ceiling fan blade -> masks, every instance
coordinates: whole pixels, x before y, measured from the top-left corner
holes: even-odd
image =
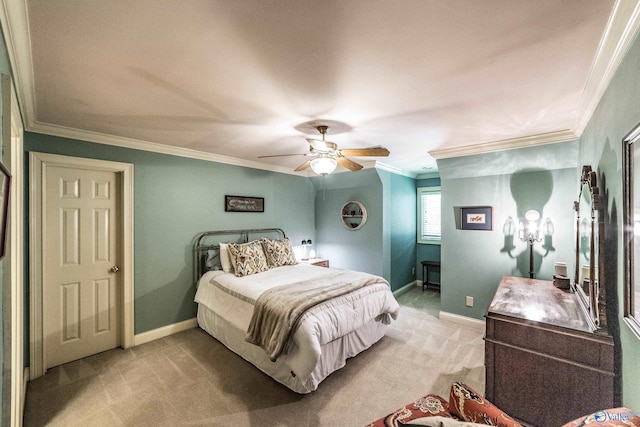
[[[305,156],[309,154],[307,153],[301,153],[303,154],[297,153],[293,153],[295,154],[289,154],[271,155],[259,156],[256,158],[268,158],[277,157],[294,156]]]
[[[361,169],[364,167],[363,166],[359,164],[344,157],[337,157],[337,162],[342,166],[352,171],[356,171]]]
[[[328,148],[326,142],[327,141],[315,139],[310,138],[306,138],[306,139],[312,147],[313,149],[321,151],[328,151]]]
[[[306,162],[295,169],[295,172],[301,171],[308,168],[312,162],[308,161]]]
[[[381,147],[374,147],[372,148],[350,149],[341,149],[340,151],[343,156],[382,156],[387,157],[390,153],[388,149]]]
[[[310,144],[313,150],[314,150],[322,152],[328,152],[335,151],[337,148],[337,144],[327,141],[314,139],[310,138],[306,138],[307,140]]]

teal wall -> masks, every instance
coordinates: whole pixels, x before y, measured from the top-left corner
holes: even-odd
[[[416,210],[415,183],[414,179],[377,169],[365,169],[357,172],[336,173],[325,177],[314,177],[310,179],[316,187],[316,248],[318,256],[329,259],[331,266],[367,272],[380,275],[389,281],[394,291],[416,280],[412,271],[415,265],[416,252],[416,236],[415,226]],[[347,230],[340,221],[340,211],[343,204],[351,200],[361,201],[367,209],[367,223],[359,230]]]
[[[442,191],[442,233],[441,256],[442,267],[441,310],[447,312],[479,319],[483,318],[502,276],[509,275],[528,277],[529,263],[528,245],[517,238],[517,227],[510,227],[516,238],[509,238],[510,231],[505,234],[505,225],[511,220],[517,225],[527,209],[535,209],[553,222],[554,230],[551,240],[535,244],[535,278],[552,280],[554,262],[563,261],[572,266],[573,252],[573,213],[572,204],[577,195],[578,184],[575,163],[577,159],[577,141],[502,152],[438,160]],[[460,230],[460,206],[491,206],[493,210],[493,231]],[[465,296],[474,296],[474,307],[465,307]]]
[[[412,282],[416,279],[415,274],[416,246],[416,217],[417,213],[416,202],[416,185],[414,179],[404,176],[387,172],[382,170],[378,170],[381,180],[389,183],[384,187],[389,189],[389,194],[385,193],[385,209],[389,210],[388,215],[384,217],[389,219],[389,231],[388,238],[390,247],[389,251],[390,273],[391,281],[396,289]]]
[[[579,159],[581,164],[591,164],[598,173],[601,194],[605,195],[606,203],[605,226],[605,262],[603,268],[604,279],[609,294],[618,296],[618,301],[611,305],[614,317],[617,321],[614,326],[619,328],[619,345],[621,349],[622,365],[622,389],[623,405],[634,410],[640,410],[640,341],[623,322],[624,271],[623,267],[622,204],[622,140],[630,130],[640,122],[640,82],[638,78],[640,67],[640,41],[636,39],[617,71],[580,139]]]
[[[332,267],[356,270],[379,275],[390,281],[389,272],[384,269],[383,236],[383,210],[382,183],[374,169],[367,169],[355,172],[336,173],[325,177],[314,177],[310,179],[316,187],[316,244],[317,256],[329,259]],[[346,229],[342,224],[340,218],[340,211],[344,203],[351,200],[360,201],[367,209],[367,221],[363,227],[357,230]]]
[[[295,244],[314,231],[314,188],[307,178],[211,162],[85,142],[26,132],[25,137],[25,150],[132,163],[134,167],[134,187],[135,333],[137,334],[195,317],[196,307],[193,301],[195,290],[192,278],[192,245],[194,237],[201,231],[224,229],[281,227]],[[224,194],[265,197],[265,213],[233,213],[224,211]]]
[[[424,281],[421,262],[426,260],[431,261],[441,261],[441,244],[424,244],[418,243],[416,249],[416,261],[415,265],[416,271],[416,276],[418,280]],[[439,176],[432,178],[416,179],[416,188],[427,187],[441,186],[441,180]],[[437,273],[433,276],[437,282],[440,280],[439,274]],[[417,239],[417,227],[414,231],[416,234],[415,238]]]

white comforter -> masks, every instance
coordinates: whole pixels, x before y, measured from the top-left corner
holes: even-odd
[[[321,346],[359,328],[372,319],[381,317],[381,321],[389,322],[391,317],[395,317],[399,309],[398,303],[393,296],[388,284],[381,279],[380,283],[334,299],[316,306],[303,315],[300,325],[293,338],[293,345],[284,360],[294,373],[302,378],[309,376],[314,369],[320,357]],[[261,293],[273,287],[320,277],[334,270],[305,264],[274,268],[262,273],[238,278],[232,274],[219,271],[209,271],[200,279],[195,301],[229,321],[243,331],[247,331],[253,311],[253,305]]]

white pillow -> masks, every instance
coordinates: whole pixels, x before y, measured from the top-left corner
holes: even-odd
[[[232,269],[232,265],[230,260],[230,256],[227,243],[221,243],[219,244],[220,250],[220,260],[221,266],[224,272],[229,273],[233,272]]]

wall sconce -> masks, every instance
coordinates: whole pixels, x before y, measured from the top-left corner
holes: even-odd
[[[303,247],[303,258],[300,259],[304,261],[310,260],[309,259],[309,255],[308,257],[307,252],[308,247],[312,245],[312,240],[310,239],[306,240],[302,240],[301,244]]]
[[[525,213],[526,225],[521,220],[519,230],[519,239],[524,242],[529,241],[529,277],[534,279],[534,270],[533,247],[533,243],[542,241],[544,237],[540,225],[540,213],[535,210],[530,210]]]

